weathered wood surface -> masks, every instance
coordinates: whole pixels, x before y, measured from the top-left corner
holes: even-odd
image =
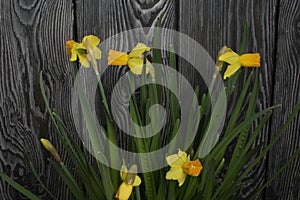
[[[276,132],[280,129],[280,125],[287,120],[288,113],[292,111],[293,107],[300,98],[300,57],[300,1],[287,1],[281,0],[279,6],[278,25],[276,45],[277,49],[275,58],[276,68],[273,84],[274,83],[273,104],[282,104],[281,108],[275,111],[271,124],[270,137],[274,136]],[[285,132],[281,139],[270,152],[268,159],[268,177],[271,177],[288,159],[300,144],[300,115],[299,113],[294,121]],[[300,157],[297,158],[276,180],[272,182],[266,193],[266,199],[300,199]]]
[[[49,114],[41,97],[41,93],[39,87],[39,74],[42,69],[45,72],[46,88],[52,106],[59,110],[68,124],[71,115],[69,106],[70,95],[68,95],[71,84],[71,78],[72,69],[65,55],[65,41],[73,36],[72,30],[73,18],[72,1],[15,1],[1,1],[0,5],[1,15],[1,59],[1,119],[0,126],[1,133],[0,170],[11,176],[17,181],[24,185],[43,199],[50,199],[45,192],[38,185],[29,167],[29,162],[33,163],[42,179],[48,187],[62,199],[70,199],[70,195],[66,188],[58,176],[49,165],[46,159],[49,155],[44,151],[39,142],[39,138],[44,137],[49,137],[56,143],[58,143],[57,138],[50,125]],[[0,189],[0,199],[10,200],[23,199],[18,193],[1,180]],[[64,158],[64,150],[58,145],[59,150]]]
[[[190,36],[196,40],[215,58],[219,48],[225,44],[231,47],[235,50],[239,49],[244,22],[248,21],[250,28],[250,36],[248,52],[257,51],[261,53],[262,59],[260,93],[260,100],[257,104],[257,108],[262,109],[274,104],[283,104],[282,108],[276,111],[269,126],[265,127],[255,145],[268,141],[276,133],[295,103],[300,99],[299,86],[299,42],[300,32],[299,17],[300,4],[296,1],[290,1],[264,0],[260,1],[250,0],[245,1],[233,0],[224,1],[198,0],[179,1],[173,0],[148,0],[126,1],[113,0],[109,1],[101,0],[54,0],[50,1],[42,0],[37,1],[14,0],[8,1],[0,0],[0,47],[1,51],[0,62],[0,76],[1,80],[0,101],[0,110],[2,114],[0,118],[0,169],[44,199],[51,199],[38,185],[29,168],[29,161],[33,162],[39,174],[53,193],[59,196],[59,199],[73,199],[45,158],[50,156],[43,150],[39,142],[39,137],[49,137],[57,146],[62,155],[64,162],[68,162],[52,127],[41,96],[38,79],[40,70],[44,70],[48,97],[49,95],[51,106],[56,108],[62,116],[69,128],[75,132],[70,104],[73,69],[65,52],[65,41],[69,39],[80,40],[84,35],[95,34],[103,40],[119,32],[134,28],[156,25],[158,16],[162,18],[162,27],[178,30]],[[284,164],[295,148],[300,145],[298,134],[300,130],[298,117],[269,155],[252,172],[250,178],[255,180],[253,185],[247,185],[240,196],[244,199]],[[271,185],[266,191],[260,195],[259,199],[300,199],[299,189],[300,172],[298,159],[278,178]],[[118,79],[124,72],[124,68],[112,68],[106,72],[104,81],[106,90],[111,90]],[[0,186],[0,200],[23,199],[1,179]],[[194,85],[199,83],[199,78],[194,71],[185,69],[181,64],[179,69]],[[238,89],[242,87],[245,75],[239,80]]]

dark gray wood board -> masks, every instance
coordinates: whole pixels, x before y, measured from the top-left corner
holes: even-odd
[[[276,42],[277,49],[275,62],[276,64],[276,69],[273,82],[274,86],[273,104],[282,104],[281,108],[275,111],[272,119],[270,133],[270,137],[274,136],[279,130],[282,125],[287,119],[288,116],[297,102],[300,98],[300,61],[299,57],[300,53],[300,1],[280,1],[280,7],[278,21],[278,36]],[[275,172],[279,170],[300,145],[300,139],[299,135],[300,131],[300,114],[298,114],[292,124],[287,129],[271,151],[268,158],[268,176],[269,178],[273,176]],[[300,158],[298,157],[276,180],[272,182],[267,190],[266,199],[300,199]]]
[[[0,1],[1,18],[0,16],[1,27],[1,101],[1,116],[0,120],[1,132],[0,170],[7,174],[36,194],[43,199],[50,199],[47,194],[38,184],[29,167],[29,162],[32,162],[41,178],[49,189],[61,199],[71,199],[70,194],[53,168],[50,168],[49,163],[46,158],[51,156],[41,147],[39,139],[42,137],[50,138],[57,148],[63,158],[64,162],[69,163],[68,158],[65,158],[65,152],[59,144],[58,139],[54,132],[50,122],[49,115],[47,111],[41,95],[39,83],[39,74],[42,69],[45,73],[46,89],[52,107],[56,108],[63,116],[67,123],[70,116],[70,111],[68,106],[70,98],[69,89],[72,84],[71,80],[72,69],[65,52],[65,41],[72,36],[72,26],[73,22],[72,7],[72,1],[56,1]],[[18,193],[1,180],[0,187],[0,199],[10,200],[23,199]]]

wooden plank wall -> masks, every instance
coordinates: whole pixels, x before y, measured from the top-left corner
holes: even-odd
[[[52,128],[39,88],[39,71],[44,70],[47,91],[51,105],[57,109],[70,129],[75,132],[71,112],[71,100],[70,89],[72,85],[72,76],[74,72],[65,52],[65,41],[69,39],[81,39],[84,35],[91,34],[98,35],[102,40],[122,31],[133,28],[156,25],[158,17],[162,17],[162,26],[182,32],[197,40],[210,54],[214,59],[220,47],[225,44],[231,47],[235,50],[239,49],[244,22],[247,21],[250,26],[250,38],[248,52],[257,51],[262,55],[260,98],[256,108],[262,109],[275,104],[282,104],[281,108],[275,111],[272,119],[262,132],[255,145],[267,142],[276,133],[291,111],[296,102],[300,100],[300,89],[299,85],[300,75],[299,59],[300,49],[300,1],[270,0],[120,0],[0,0],[0,53],[0,113],[0,169],[39,196],[43,199],[50,199],[37,183],[29,168],[29,160],[33,163],[42,179],[54,194],[58,195],[60,199],[73,199],[59,177],[49,165],[46,159],[49,155],[41,146],[39,142],[39,137],[49,137],[58,148],[66,164],[70,163]],[[241,199],[247,199],[248,195],[276,172],[300,144],[299,134],[300,130],[299,115],[270,153],[253,171],[248,179],[255,179],[254,183],[246,186],[241,195]],[[300,199],[300,157],[262,193],[258,199]],[[24,199],[21,195],[7,185],[4,181],[0,179],[0,199],[9,200]],[[110,89],[124,71],[119,68],[113,68],[107,72],[108,76],[104,80],[106,89]],[[179,69],[194,85],[198,83],[198,77],[193,70],[186,70],[181,62]],[[239,79],[238,90],[242,87],[246,74]]]

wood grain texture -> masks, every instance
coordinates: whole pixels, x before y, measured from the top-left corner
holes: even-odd
[[[179,14],[179,30],[193,38],[201,44],[208,52],[215,61],[219,49],[224,45],[230,46],[233,50],[238,51],[240,47],[244,24],[246,21],[249,26],[249,43],[247,52],[261,52],[262,62],[261,71],[259,97],[257,104],[257,110],[261,110],[271,105],[272,91],[272,74],[274,69],[275,45],[276,19],[277,5],[276,1],[255,1],[251,0],[243,1],[234,0],[226,1],[194,0],[192,1],[185,1],[180,3]],[[246,200],[250,193],[264,183],[267,163],[267,161],[265,157],[248,176],[255,181],[251,184],[247,185],[241,193],[239,197]],[[184,68],[187,62],[181,61],[181,68],[182,72],[189,80],[193,80],[194,85],[200,84],[203,88],[203,83],[200,76],[192,70]],[[241,90],[248,73],[244,68],[244,72],[240,78],[236,87],[237,91],[234,95],[232,99],[229,99],[231,105],[234,105]],[[257,139],[254,146],[258,145],[268,140],[269,129],[267,125]],[[264,194],[261,194],[258,199],[263,199]],[[248,101],[251,94],[248,95]]]
[[[291,112],[294,106],[300,99],[300,69],[299,65],[300,61],[299,57],[300,51],[300,1],[280,1],[280,7],[278,25],[278,33],[276,59],[276,70],[274,84],[274,104],[282,104],[281,108],[276,110],[273,116],[271,127],[271,137],[276,134]],[[271,151],[268,160],[268,177],[271,177],[288,159],[300,145],[300,139],[299,135],[300,131],[300,112]],[[268,189],[266,199],[285,199],[289,200],[300,199],[300,157],[299,157],[274,181],[273,181]]]
[[[43,199],[50,199],[38,184],[30,169],[29,162],[33,163],[37,170],[39,175],[52,192],[59,196],[60,199],[68,199],[71,195],[66,189],[61,180],[49,165],[45,158],[50,156],[41,146],[39,140],[42,137],[50,138],[56,146],[58,142],[50,123],[49,116],[42,98],[39,86],[39,74],[42,69],[46,74],[46,89],[50,99],[51,106],[55,107],[60,112],[65,113],[64,117],[68,123],[70,112],[66,105],[68,98],[64,98],[64,93],[68,93],[71,84],[68,80],[72,71],[68,63],[64,48],[66,39],[72,34],[72,14],[72,1],[38,1],[34,0],[20,1],[15,0],[11,1],[0,0],[1,18],[1,32],[0,36],[1,52],[1,101],[0,134],[1,138],[0,163],[0,170],[9,175]],[[10,200],[23,199],[23,197],[1,180],[0,187],[0,199]],[[58,146],[59,151],[65,158],[63,149]]]

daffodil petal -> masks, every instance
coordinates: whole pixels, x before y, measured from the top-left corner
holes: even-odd
[[[127,167],[124,165],[122,165],[120,172],[120,176],[123,182],[124,180],[125,182],[126,178],[128,171]]]
[[[78,43],[76,46],[76,50],[82,49],[86,50],[86,46],[82,43]]]
[[[141,183],[141,179],[137,174],[134,181],[135,182],[131,185],[135,186],[139,186]]]
[[[183,151],[182,152],[179,148],[178,153],[178,155],[181,159],[186,160],[187,160],[187,153]]]
[[[177,180],[181,178],[184,173],[183,169],[180,167],[171,167],[171,168],[167,173],[165,178],[168,180]]]
[[[178,184],[179,182],[179,187],[182,186],[185,181],[186,177],[186,175],[184,172],[178,180],[177,178]]]
[[[236,53],[234,52],[227,52],[223,54],[224,55],[219,56],[218,60],[221,61],[222,61],[226,62],[230,64],[239,63],[240,56]]]
[[[231,76],[236,73],[236,70],[237,72],[240,68],[242,66],[238,63],[230,65],[229,65],[226,70],[224,74],[224,79],[225,79]]]
[[[132,50],[129,54],[129,58],[138,57],[139,57],[146,51],[150,51],[150,47],[148,47],[144,44],[142,43],[138,43]]]
[[[143,64],[143,60],[140,58],[131,58],[129,59],[128,60],[128,65],[130,69],[131,72],[138,75],[141,74],[142,74]]]
[[[132,192],[133,186],[131,185],[129,185],[124,182],[119,186],[119,188],[115,196],[115,198],[119,199],[120,200],[128,200]]]
[[[87,58],[87,55],[82,55],[78,54],[79,60],[82,66],[86,68],[90,67],[89,66],[89,62]]]
[[[179,167],[179,166],[181,167],[184,163],[185,162],[187,161],[187,154],[184,152],[180,150],[178,150],[178,154],[171,155],[167,157],[167,161],[168,165],[170,165],[172,167]]]
[[[84,46],[85,44],[86,46],[86,41],[87,39],[89,43],[93,50],[100,42],[100,40],[97,36],[91,35],[86,36],[84,37],[82,42]]]
[[[167,157],[167,161],[168,165],[170,165],[172,167],[181,167],[184,163],[185,161],[179,158],[177,154],[173,154],[175,155],[171,155]]]
[[[94,52],[95,59],[101,59],[101,50],[100,49],[96,47],[96,48],[93,49],[93,54]]]
[[[76,61],[77,59],[77,55],[75,47],[74,46],[71,50],[71,54],[70,61]]]

